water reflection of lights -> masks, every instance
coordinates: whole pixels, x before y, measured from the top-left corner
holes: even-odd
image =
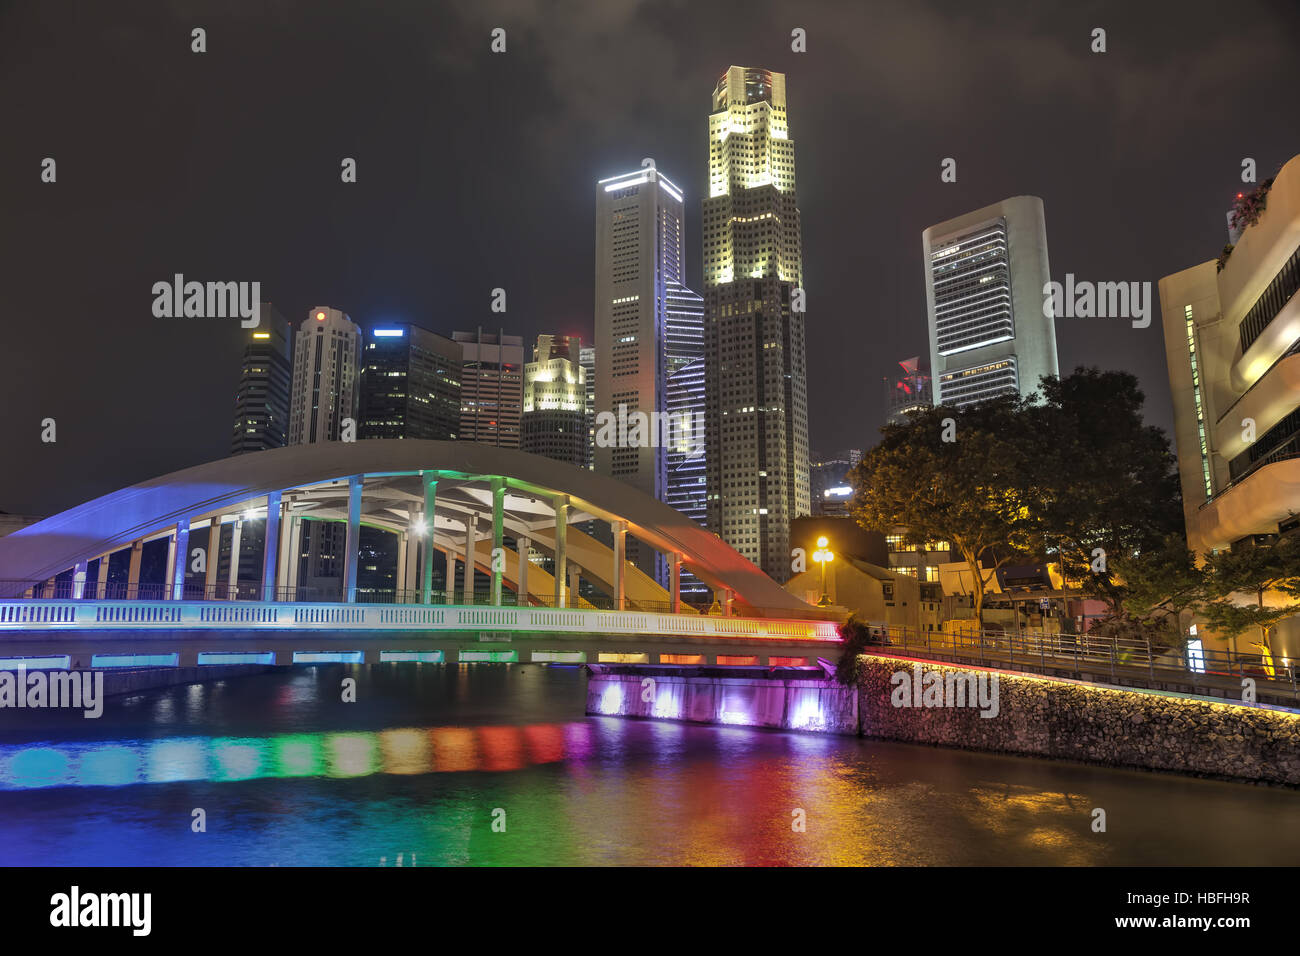
[[[199,737],[103,742],[76,742],[52,746],[0,745],[0,791],[65,786],[104,786],[195,781],[228,782],[268,778],[315,777],[348,778],[378,774],[411,775],[430,773],[511,771],[533,765],[586,759],[592,746],[586,723],[520,725],[516,726],[404,728],[376,732],[310,733],[258,738]]]

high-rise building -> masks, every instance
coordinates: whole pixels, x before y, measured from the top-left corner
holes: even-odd
[[[544,334],[538,337],[532,360],[524,365],[522,409],[520,424],[521,450],[586,468],[588,458],[589,429],[586,399],[587,390],[586,373],[580,362],[581,345],[579,337]]]
[[[356,422],[362,347],[362,330],[341,310],[322,306],[312,309],[295,336],[289,439],[291,445],[341,440],[345,434],[345,421]],[[300,594],[330,596],[341,583],[346,542],[346,526],[337,522],[302,520],[298,556],[301,570],[294,576],[301,589]]]
[[[1285,164],[1274,179],[1238,201],[1233,219],[1239,238],[1226,254],[1159,280],[1166,357],[1173,400],[1174,427],[1189,547],[1203,556],[1214,550],[1247,546],[1300,527],[1300,371],[1300,165],[1300,155]]]
[[[595,401],[596,365],[595,350],[593,346],[581,346],[580,351],[580,364],[584,370],[586,393],[586,408],[588,432],[586,459],[586,466],[589,470],[594,469],[595,429],[594,420],[596,403]]]
[[[499,447],[520,448],[520,417],[522,405],[524,350],[522,337],[497,333],[484,333],[481,327],[474,332],[454,332],[452,337],[462,348],[460,439]]]
[[[680,436],[679,423],[669,418],[670,323],[683,323],[697,296],[684,286],[684,216],[682,192],[656,168],[650,167],[602,180],[596,185],[595,348],[600,357],[595,379],[595,470],[618,479],[664,502],[669,498],[669,449]],[[634,539],[628,539],[627,559],[663,583],[668,569],[660,554]],[[604,441],[610,430],[599,427],[602,414],[618,418],[617,436]],[[682,311],[677,319],[670,319],[670,308]]]
[[[721,76],[714,91],[709,126],[709,195],[703,202],[707,513],[708,527],[780,582],[790,577],[790,522],[810,510],[805,324],[800,218],[796,192],[794,143],[789,134],[784,73],[733,66]]]
[[[852,489],[849,484],[849,472],[862,460],[862,452],[858,449],[850,449],[830,458],[813,460],[810,466],[811,507],[813,516],[847,515],[849,502],[852,496]]]
[[[1044,315],[1044,291],[1050,279],[1043,202],[1035,196],[1014,197],[927,228],[922,234],[934,405],[964,406],[1005,394],[1026,396],[1038,389],[1040,377],[1059,374],[1053,317]]]
[[[900,424],[906,421],[907,413],[933,407],[931,377],[921,369],[921,361],[918,356],[898,362],[900,370],[892,381],[886,380],[886,398],[889,410],[887,421],[891,424]]]
[[[344,419],[356,420],[362,337],[361,329],[342,311],[327,307],[316,307],[300,326],[295,340],[288,443],[293,445],[341,439]]]
[[[388,323],[371,329],[363,350],[359,405],[358,438],[456,440],[460,433],[462,347],[460,343],[410,323]]]
[[[703,298],[675,281],[666,286],[667,413],[675,424],[666,457],[667,479],[665,502],[703,526],[706,520],[707,481],[704,436],[705,396],[704,391]]]
[[[245,333],[247,337],[242,360],[240,378],[235,397],[235,413],[232,434],[231,455],[284,446],[288,439],[292,367],[291,328],[284,316],[270,303],[260,303],[260,323]]]

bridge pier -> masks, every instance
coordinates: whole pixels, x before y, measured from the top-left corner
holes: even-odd
[[[364,475],[354,475],[348,478],[348,513],[345,552],[345,574],[343,583],[345,603],[355,603],[356,599],[360,522],[364,481]]]
[[[169,553],[168,576],[166,580],[170,586],[172,600],[183,600],[185,579],[188,562],[190,525],[188,517],[177,522],[175,533]]]
[[[554,498],[555,520],[554,577],[554,603],[557,608],[565,608],[565,585],[567,574],[567,562],[566,547],[568,495],[559,495]]]
[[[237,595],[238,576],[240,563],[240,555],[243,520],[242,515],[235,519],[233,531],[230,558],[227,579],[227,598],[231,599]]]
[[[422,544],[421,585],[421,603],[427,605],[431,603],[434,542],[436,518],[435,514],[437,479],[432,472],[424,471],[421,475],[423,488],[424,508],[424,516],[427,527],[427,533]],[[454,581],[450,560],[448,566],[448,581]]]
[[[277,491],[267,494],[267,512],[264,524],[264,548],[262,574],[262,601],[269,602],[276,600],[278,560],[278,551],[280,539],[281,493]]]

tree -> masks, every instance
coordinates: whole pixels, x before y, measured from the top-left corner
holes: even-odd
[[[1004,397],[966,408],[940,407],[914,412],[904,424],[883,426],[882,439],[849,474],[855,492],[851,512],[863,527],[878,529],[905,526],[907,542],[917,545],[936,540],[948,541],[971,570],[975,619],[981,623],[985,592],[997,569],[1014,557],[1029,554],[1042,535],[1030,503],[1041,496],[1032,486],[1031,448],[1024,431],[1027,402],[1017,397]],[[993,566],[986,571],[981,565],[981,557],[990,557]]]
[[[1155,622],[1164,617],[1169,625],[1156,631],[1154,644],[1170,647],[1183,647],[1181,616],[1185,611],[1197,609],[1206,600],[1210,584],[1205,571],[1197,566],[1195,553],[1189,550],[1182,533],[1176,532],[1167,536],[1159,547],[1149,548],[1134,554],[1122,554],[1111,563],[1111,568],[1123,582],[1122,612],[1135,623]]]
[[[1259,648],[1268,668],[1272,667],[1271,631],[1278,622],[1300,611],[1300,537],[1292,535],[1242,550],[1218,552],[1209,556],[1206,561],[1210,574],[1210,593],[1212,600],[1202,609],[1211,628],[1233,637],[1253,627],[1258,629],[1258,639],[1251,644]],[[1284,598],[1281,604],[1265,605],[1268,592],[1280,593]],[[1234,596],[1243,593],[1251,595],[1255,600],[1255,605],[1240,605]]]
[[[1080,367],[1068,376],[1042,378],[1043,403],[1026,409],[1030,433],[1041,437],[1033,462],[1039,473],[1034,485],[1042,495],[1035,506],[1044,531],[1043,550],[1056,552],[1063,577],[1078,583],[1089,594],[1107,602],[1112,614],[1120,615],[1126,591],[1114,571],[1116,561],[1154,550],[1165,574],[1172,573],[1182,560],[1176,554],[1164,553],[1170,535],[1183,532],[1183,519],[1180,486],[1175,459],[1164,430],[1143,423],[1144,397],[1133,374]]]

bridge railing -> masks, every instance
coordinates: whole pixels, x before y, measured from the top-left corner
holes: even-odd
[[[925,654],[961,662],[1040,672],[1089,680],[1201,694],[1214,689],[1241,699],[1243,677],[1255,680],[1261,698],[1266,694],[1279,703],[1300,704],[1300,663],[1286,658],[1271,659],[1261,654],[1209,649],[1193,653],[1187,648],[1152,648],[1146,640],[1094,633],[1077,634],[1029,632],[1017,633],[971,627],[944,631],[924,631],[903,627],[873,625],[870,630],[878,637],[878,645],[906,653]]]

